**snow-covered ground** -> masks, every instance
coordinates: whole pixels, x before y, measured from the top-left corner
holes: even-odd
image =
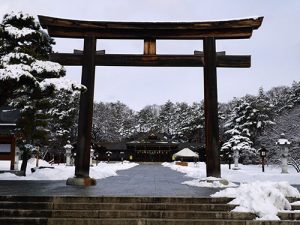
[[[221,165],[221,174],[222,178],[232,182],[240,182],[238,183],[261,181],[286,181],[290,184],[300,184],[300,173],[297,173],[293,167],[289,167],[289,174],[281,174],[281,168],[277,166],[270,165],[265,167],[265,172],[263,173],[260,165],[243,165],[239,164],[240,170],[229,170],[228,165]],[[197,179],[205,178],[206,174],[206,165],[202,162],[196,163],[198,164],[193,163],[189,163],[189,166],[187,167],[175,165],[174,163],[163,163],[163,166],[170,167],[170,168],[179,172],[184,173],[189,177]]]
[[[163,163],[162,165],[182,173],[186,174],[187,177],[193,178],[193,180],[183,182],[183,184],[201,187],[210,187],[227,188],[212,195],[214,197],[225,197],[236,198],[228,204],[237,204],[238,206],[232,211],[241,212],[251,212],[256,214],[258,220],[280,220],[277,215],[278,211],[291,210],[291,204],[298,205],[300,202],[289,203],[286,197],[293,197],[300,198],[300,192],[289,184],[300,184],[300,174],[296,172],[293,168],[289,168],[289,174],[281,174],[281,169],[278,167],[268,166],[265,173],[262,173],[260,165],[239,165],[240,170],[229,170],[228,165],[222,165],[222,178],[230,181],[228,185],[224,185],[218,178],[205,178],[206,170],[205,163],[190,163],[187,167],[175,165],[175,163]],[[230,182],[237,182],[241,183],[239,186]]]
[[[65,180],[70,177],[74,177],[75,167],[73,166],[65,166],[65,164],[58,164],[60,165],[55,164],[51,165],[45,161],[39,159],[39,166],[54,167],[54,169],[48,168],[40,169],[33,173],[31,172],[31,168],[35,167],[36,163],[35,159],[29,159],[27,167],[26,177],[20,177],[10,173],[6,173],[0,174],[0,180]],[[112,176],[117,176],[117,171],[121,170],[125,170],[133,167],[139,164],[135,163],[124,161],[124,163],[118,162],[113,162],[109,163],[103,162],[100,163],[96,166],[90,167],[90,176],[96,179],[100,179]],[[0,161],[0,170],[8,170],[9,168],[10,162],[6,161]]]
[[[189,163],[187,167],[175,165],[175,163],[163,163],[162,165],[182,173],[192,179],[183,183],[183,184],[201,187],[220,187],[227,188],[212,195],[214,197],[227,197],[236,198],[229,204],[234,204],[239,205],[232,211],[243,212],[250,212],[254,213],[259,217],[256,219],[269,220],[280,220],[276,213],[286,210],[291,210],[291,204],[300,205],[299,201],[292,204],[288,202],[287,197],[293,197],[300,198],[300,192],[289,184],[300,184],[300,174],[296,172],[293,168],[289,168],[289,174],[281,174],[281,170],[279,167],[271,166],[266,167],[265,173],[261,173],[261,167],[257,165],[239,165],[240,170],[229,170],[227,165],[222,165],[222,177],[230,182],[224,185],[223,181],[215,178],[206,178],[206,168],[205,163]],[[58,164],[51,165],[45,161],[39,159],[39,166],[49,167],[53,165],[53,169],[50,168],[40,169],[33,173],[30,170],[35,167],[36,163],[35,159],[28,160],[27,177],[19,177],[13,174],[9,173],[0,174],[0,180],[65,180],[74,175],[74,166],[65,166],[65,164],[56,165]],[[90,168],[90,176],[96,179],[100,179],[112,176],[117,176],[117,171],[131,168],[139,164],[130,162],[112,162],[110,163],[102,162]],[[9,161],[0,161],[0,170],[7,170],[9,167]],[[241,183],[240,186],[231,182],[236,182]]]

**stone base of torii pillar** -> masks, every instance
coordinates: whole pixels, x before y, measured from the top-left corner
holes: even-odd
[[[95,186],[96,184],[96,180],[93,178],[87,177],[83,178],[79,177],[71,177],[73,178],[68,178],[66,182],[67,185],[80,186]]]

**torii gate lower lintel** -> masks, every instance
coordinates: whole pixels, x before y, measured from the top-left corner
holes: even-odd
[[[216,39],[235,39],[250,38],[254,29],[258,29],[263,21],[263,17],[226,21],[173,23],[159,22],[154,23],[144,22],[116,22],[82,21],[39,16],[40,23],[42,27],[48,29],[49,35],[53,37],[74,38],[84,38],[84,47],[83,51],[74,50],[74,53],[54,53],[50,55],[50,59],[63,65],[78,66],[82,66],[82,84],[86,86],[88,90],[80,95],[80,111],[79,116],[77,152],[75,164],[75,177],[68,179],[67,184],[76,185],[96,185],[95,180],[89,177],[89,162],[91,139],[93,108],[94,89],[95,71],[95,66],[138,66],[161,67],[204,67],[204,90],[205,122],[206,168],[207,176],[221,177],[220,165],[219,146],[218,106],[217,91],[217,67],[235,67],[246,68],[251,66],[251,56],[246,56],[226,55],[224,52],[216,53]],[[160,55],[156,54],[156,39],[203,40],[203,52],[195,51],[194,55]],[[96,39],[140,39],[144,40],[144,54],[140,55],[136,54],[105,54],[105,51],[96,51]]]

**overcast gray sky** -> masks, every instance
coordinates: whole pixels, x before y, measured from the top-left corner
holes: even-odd
[[[267,90],[272,87],[282,85],[291,85],[294,80],[299,81],[300,75],[299,71],[300,49],[300,0],[294,0],[208,0],[204,1],[196,0],[85,0],[0,0],[1,5],[0,12],[1,18],[6,12],[17,11],[23,11],[35,16],[39,14],[48,16],[84,20],[121,21],[190,21],[219,20],[260,16],[265,17],[261,28],[254,31],[252,38],[244,40],[237,40],[217,41],[217,51],[225,51],[229,54],[252,54],[252,67],[244,69],[229,68],[225,69],[218,69],[218,94],[220,102],[226,102],[235,97],[239,97],[248,94],[256,94],[260,86]],[[149,104],[162,104],[168,100],[192,103],[203,99],[203,68],[148,68],[126,67],[97,67],[96,72],[95,101],[111,102],[119,100],[134,109],[138,110]],[[143,53],[143,42],[139,40],[130,41],[108,40],[98,40],[98,49],[105,49],[107,53]],[[163,54],[171,53],[192,54],[195,49],[202,50],[202,41],[157,41],[157,52]],[[83,41],[75,39],[62,40],[57,38],[54,50],[61,52],[72,52],[74,48],[82,50]],[[81,68],[75,67],[67,67],[67,77],[80,82]]]

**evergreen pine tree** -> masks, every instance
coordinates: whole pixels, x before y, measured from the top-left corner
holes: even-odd
[[[195,142],[199,144],[204,141],[204,109],[203,102],[201,103],[194,103],[190,106],[189,106],[185,109],[181,110],[178,112],[179,118],[178,124],[179,128],[178,128],[181,135],[181,140],[178,141],[180,141]]]
[[[54,42],[42,29],[32,16],[22,13],[12,13],[5,15],[0,28],[1,40],[0,57],[0,105],[8,103],[21,110],[21,117],[18,123],[19,128],[23,134],[24,138],[23,142],[20,146],[24,153],[31,149],[25,146],[47,145],[48,141],[49,130],[46,128],[49,117],[49,110],[51,106],[48,98],[53,94],[54,90],[59,90],[64,89],[72,93],[74,89],[80,90],[82,87],[62,78],[65,74],[65,70],[60,64],[48,61],[48,55],[53,51],[51,46]],[[21,166],[25,174],[26,165]],[[26,164],[26,159],[22,161]]]
[[[289,97],[289,101],[288,102],[291,108],[295,107],[295,106],[300,104],[300,82],[298,82],[294,81],[291,88],[291,92]]]
[[[136,117],[137,124],[135,129],[137,133],[143,132],[141,133],[149,132],[150,130],[157,131],[157,122],[158,116],[154,110],[155,106],[153,106],[149,105],[140,110],[137,114]]]
[[[173,139],[175,136],[175,123],[176,119],[175,110],[175,104],[170,101],[170,100],[165,103],[165,104],[161,106],[161,110],[159,116],[158,122],[159,124],[159,128],[160,128],[162,133],[166,133],[168,137],[168,139]]]
[[[62,90],[58,91],[55,91],[55,95],[48,100],[51,104],[51,108],[49,111],[49,115],[51,116],[51,120],[48,122],[47,127],[49,130],[49,142],[48,144],[50,153],[60,155],[65,151],[64,146],[69,143],[73,143],[76,142],[77,133],[77,129],[79,110],[79,97],[80,97],[78,93],[72,93]]]
[[[128,138],[133,135],[136,126],[134,113],[129,107],[124,104],[120,102],[114,103],[95,103],[94,106],[93,127],[92,132],[92,138],[97,142],[116,142]]]
[[[227,136],[227,140],[221,148],[221,154],[223,155],[231,150],[238,150],[240,154],[241,159],[255,156],[256,151],[253,147],[253,143],[250,138],[251,137],[251,133],[254,129],[253,128],[255,125],[253,120],[255,116],[257,111],[251,107],[249,103],[244,100],[236,99],[235,102],[235,106],[232,111],[229,121],[224,125],[227,129],[224,136]]]

